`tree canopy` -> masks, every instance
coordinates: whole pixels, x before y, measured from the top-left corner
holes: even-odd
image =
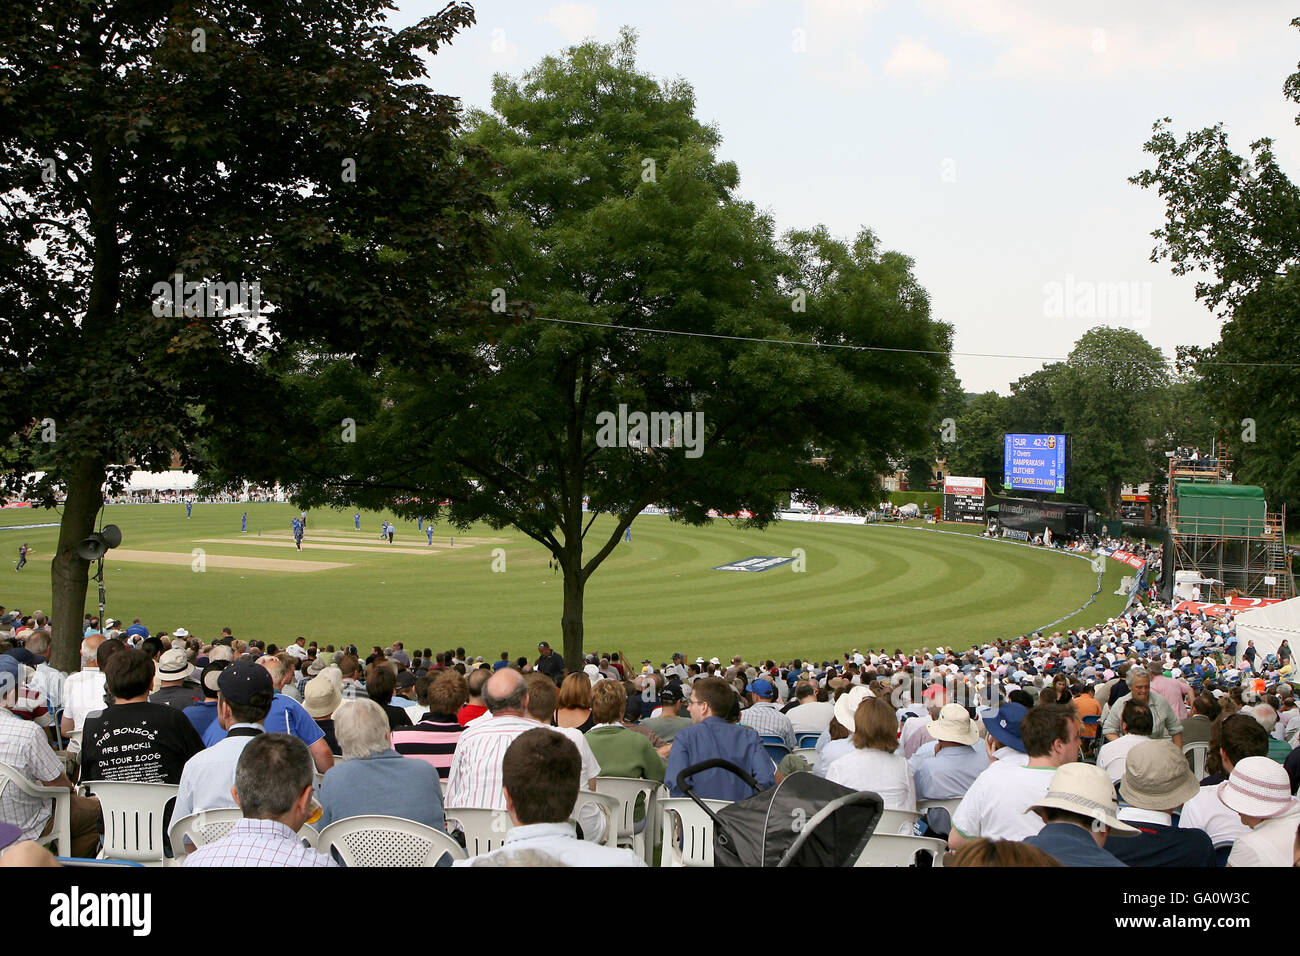
[[[454,321],[451,308],[484,245],[482,166],[457,145],[458,104],[421,83],[424,51],[433,53],[474,20],[471,8],[457,2],[401,32],[383,26],[384,0],[310,0],[300,3],[235,2],[218,5],[20,0],[7,5],[0,32],[0,352],[12,373],[0,378],[5,488],[50,503],[66,492],[54,576],[55,665],[74,670],[88,569],[74,547],[92,528],[106,476],[119,481],[131,467],[166,468],[174,451],[191,463],[198,435],[234,446],[277,417],[277,371],[295,361],[303,348],[347,357],[365,368],[396,352],[416,361],[432,354],[431,325]],[[183,295],[168,302],[158,285],[178,284]],[[47,473],[34,487],[25,478],[38,463]]]
[[[389,508],[401,515],[515,526],[549,552],[565,573],[561,631],[570,667],[581,660],[583,594],[588,581],[645,506],[656,503],[682,522],[706,523],[711,513],[750,512],[752,526],[766,525],[791,494],[850,508],[876,499],[889,456],[928,444],[926,425],[949,351],[949,328],[934,320],[907,257],[885,250],[867,229],[848,243],[817,227],[777,239],[770,219],[736,197],[738,169],[717,156],[719,133],[695,118],[693,92],[685,82],[660,83],[636,69],[634,36],[626,31],[615,45],[587,43],[545,59],[519,79],[497,77],[491,112],[472,115],[468,140],[501,163],[493,188],[493,261],[474,277],[474,297],[484,304],[479,328],[437,338],[457,361],[387,369],[372,377],[325,357],[294,381],[300,409],[314,416],[316,430],[278,468],[307,504],[353,504]],[[664,416],[683,425],[658,434],[635,428],[637,414]],[[337,440],[339,415],[356,419],[356,442]],[[615,517],[594,541],[587,539],[597,513]]]

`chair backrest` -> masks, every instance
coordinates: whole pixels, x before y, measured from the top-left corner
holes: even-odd
[[[402,818],[383,815],[364,815],[346,818],[330,824],[319,833],[318,848],[323,854],[334,850],[346,866],[420,867],[436,865],[441,858],[449,855],[453,860],[465,858],[465,852],[449,835],[423,824]]]
[[[816,732],[796,732],[796,744],[797,748],[802,749],[810,748],[815,749],[817,741],[820,739],[821,734]]]
[[[1206,776],[1206,763],[1210,746],[1208,742],[1194,742],[1183,745],[1182,751],[1187,760],[1195,777],[1199,780]]]
[[[457,823],[464,836],[466,855],[471,857],[487,853],[500,847],[512,825],[509,814],[504,810],[478,808],[444,807],[444,814],[450,831],[452,823]]]
[[[197,849],[225,837],[243,817],[242,812],[238,807],[203,810],[193,813],[172,822],[169,828],[169,835],[174,857],[181,859],[193,849]]]
[[[570,817],[571,822],[579,822],[579,815],[585,807],[595,806],[604,817],[603,838],[601,842],[607,846],[617,846],[618,830],[617,826],[621,810],[620,801],[611,794],[580,790]]]
[[[923,852],[930,856],[932,866],[940,867],[947,847],[944,841],[928,837],[908,836],[881,832],[877,830],[872,836],[862,854],[856,862],[854,867],[909,867],[915,865],[918,851]]]
[[[100,856],[104,858],[161,863],[164,859],[164,816],[166,804],[177,796],[178,786],[169,784],[104,781],[88,781],[83,785],[99,799],[104,826],[103,845]]]
[[[878,833],[911,835],[919,814],[909,811],[885,809],[882,813],[874,832]]]
[[[659,800],[658,804],[662,819],[663,846],[660,866],[712,867],[714,863],[714,829],[712,820],[690,797],[667,797]],[[729,805],[731,801],[706,799],[705,804],[715,811]]]
[[[918,801],[918,811],[921,815],[933,808],[942,808],[946,810],[951,814],[955,811],[962,801],[962,798],[953,798],[951,799],[946,799],[924,800]]]
[[[790,754],[790,750],[779,736],[767,735],[763,735],[762,743],[764,748],[775,765],[779,765],[782,760]]]
[[[663,787],[658,781],[635,778],[601,776],[596,779],[596,792],[609,795],[619,802],[619,806],[613,818],[615,823],[616,839],[620,842],[629,842],[635,833],[635,814],[638,801],[644,794],[645,818],[649,822],[653,809],[652,803],[655,796]]]

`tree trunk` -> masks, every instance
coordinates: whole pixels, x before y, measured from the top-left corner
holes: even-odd
[[[583,668],[584,640],[583,607],[585,582],[583,578],[580,556],[571,567],[569,561],[562,562],[564,591],[563,613],[562,618],[563,654],[566,666],[570,673],[581,672]]]
[[[60,525],[58,548],[51,565],[52,587],[52,636],[51,665],[59,670],[70,673],[79,669],[89,563],[76,553],[77,545],[94,530],[96,516],[103,502],[102,487],[106,475],[104,462],[91,458],[83,458],[74,462],[68,472],[66,500]]]

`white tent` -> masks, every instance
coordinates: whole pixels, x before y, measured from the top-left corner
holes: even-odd
[[[1300,596],[1240,614],[1236,617],[1237,653],[1239,659],[1247,647],[1249,641],[1253,641],[1261,659],[1275,652],[1283,639],[1287,640],[1293,649],[1300,641]]]

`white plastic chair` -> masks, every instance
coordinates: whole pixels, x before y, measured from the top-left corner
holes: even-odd
[[[56,843],[57,857],[71,857],[71,831],[70,824],[71,790],[65,787],[47,786],[31,781],[10,765],[0,762],[0,796],[7,787],[13,787],[29,796],[43,799],[52,798],[54,802],[52,811],[54,823],[48,835],[37,837],[37,842],[44,844]]]
[[[174,858],[178,864],[194,849],[207,845],[225,837],[244,816],[238,807],[212,809],[195,812],[172,822],[169,828],[169,836]]]
[[[620,800],[609,794],[583,790],[579,790],[570,818],[571,822],[580,823],[579,816],[586,807],[593,806],[603,819],[604,826],[601,842],[604,846],[617,847],[618,830],[617,823],[621,810]]]
[[[327,853],[334,849],[345,866],[427,867],[435,866],[441,858],[448,855],[454,860],[466,859],[465,851],[449,835],[423,824],[402,818],[384,815],[361,815],[343,819],[330,824],[320,832],[318,844],[320,852]]]
[[[662,845],[661,867],[713,867],[714,861],[713,821],[690,797],[665,797],[658,801],[661,818]],[[731,801],[706,799],[705,804],[715,811],[730,805]]]
[[[887,809],[882,811],[882,815],[876,826],[875,833],[912,835],[919,814],[910,811],[894,810]]]
[[[942,808],[948,811],[950,815],[955,812],[961,802],[962,798],[947,799],[923,800],[918,801],[918,811],[920,815],[924,815],[929,809],[936,808]]]
[[[947,847],[944,841],[933,838],[884,833],[877,831],[872,836],[862,854],[855,863],[854,867],[909,867],[914,865],[917,851],[927,851],[932,857],[932,866],[940,867]]]
[[[464,836],[466,855],[472,857],[487,853],[500,847],[513,824],[506,810],[457,807],[444,807],[444,815],[450,832],[452,823],[457,823]]]
[[[164,865],[164,815],[166,804],[177,796],[179,786],[167,784],[108,781],[89,781],[82,783],[88,791],[99,798],[105,829],[100,858],[128,860],[154,865]]]
[[[1183,745],[1182,752],[1187,759],[1194,775],[1198,781],[1206,776],[1206,763],[1210,746],[1208,742],[1194,742]]]
[[[632,847],[650,866],[653,862],[653,855],[658,819],[656,800],[664,792],[662,784],[658,781],[635,778],[601,776],[596,778],[596,792],[609,794],[620,802],[619,812],[615,816],[617,823],[615,845]],[[644,827],[641,833],[635,832],[635,813],[638,801],[644,794]]]

